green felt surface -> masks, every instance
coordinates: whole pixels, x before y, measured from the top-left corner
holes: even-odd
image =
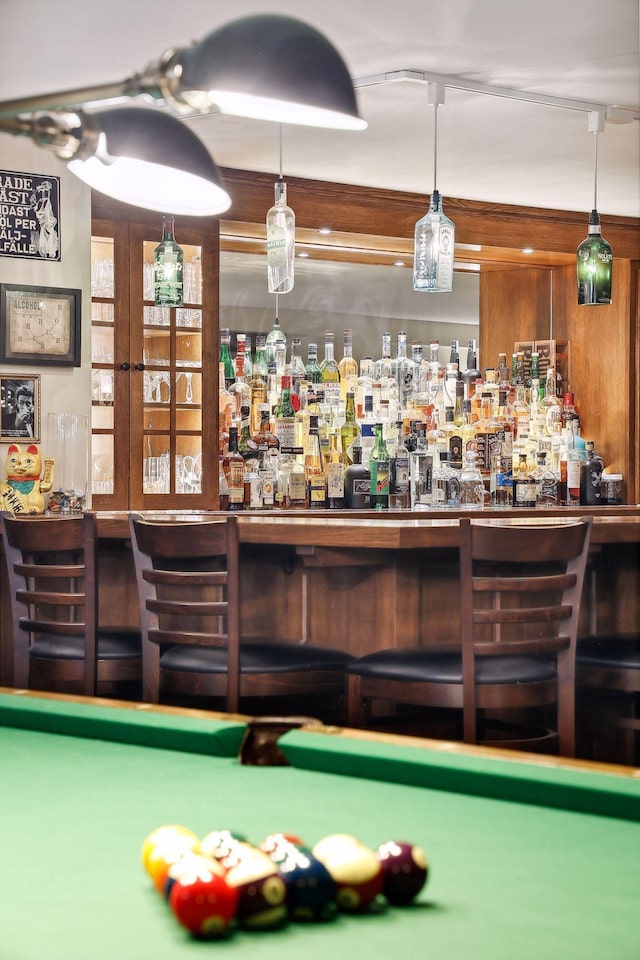
[[[111,960],[189,958],[218,955],[260,958],[445,957],[449,960],[538,960],[542,958],[636,960],[640,955],[640,826],[631,820],[374,779],[375,748],[312,734],[287,733],[285,749],[298,768],[240,767],[229,747],[242,731],[231,723],[227,743],[223,723],[214,739],[223,744],[222,756],[212,755],[204,721],[138,718],[151,715],[115,710],[112,718],[94,708],[62,710],[67,734],[20,727],[18,707],[9,711],[0,697],[0,847],[4,869],[0,907],[0,957],[4,960]],[[414,906],[365,916],[342,916],[331,925],[293,926],[274,933],[238,933],[225,942],[201,943],[188,939],[152,888],[138,860],[141,842],[153,828],[169,822],[186,824],[202,836],[211,829],[230,827],[257,841],[274,829],[294,832],[311,844],[330,832],[352,833],[372,847],[390,838],[407,839],[424,847],[432,864],[429,883]],[[28,727],[62,724],[56,708],[43,702],[35,721],[32,702],[21,707]],[[306,767],[348,764],[356,774],[356,756],[365,756],[361,777],[300,768],[304,755]],[[157,732],[158,723],[172,748],[140,745],[141,729]],[[493,782],[517,779],[528,765],[512,764],[497,779],[488,763]],[[612,778],[631,798],[638,783]],[[448,757],[458,779],[464,776],[465,761]],[[389,751],[383,749],[380,766],[390,779]],[[542,768],[541,783],[553,782],[554,768]],[[110,743],[105,726],[110,720],[117,737]],[[471,782],[479,775],[472,762],[466,764]],[[442,758],[432,757],[434,771],[443,770]],[[207,753],[191,751],[194,736]],[[98,741],[86,735],[89,728],[100,731]],[[74,724],[84,735],[68,735]],[[430,767],[414,759],[414,769]],[[126,727],[135,743],[126,743]],[[533,783],[532,770],[523,779]]]

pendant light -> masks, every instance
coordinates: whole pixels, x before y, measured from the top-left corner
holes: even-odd
[[[577,268],[578,305],[592,305],[611,304],[611,298],[613,255],[611,245],[602,237],[597,206],[598,144],[598,134],[604,125],[596,111],[589,115],[589,129],[594,135],[595,144],[594,157],[594,193],[593,206],[589,219],[588,236],[579,245],[576,258]]]
[[[434,107],[434,184],[428,213],[415,224],[414,240],[413,290],[423,292],[451,292],[453,287],[455,228],[453,222],[443,213],[441,196],[437,188],[437,113],[438,105],[444,103],[444,84],[428,83],[429,101]]]
[[[295,237],[295,213],[287,204],[287,186],[283,176],[282,126],[279,128],[279,178],[274,185],[275,197],[274,205],[266,213],[266,239],[268,292],[278,294],[285,294],[291,291],[294,285]]]
[[[26,116],[0,120],[0,130],[31,138],[37,145],[49,149],[66,162],[71,172],[96,190],[120,201],[162,213],[209,216],[220,214],[229,208],[231,201],[215,163],[202,142],[178,119],[157,110],[126,107],[92,113],[36,113]]]

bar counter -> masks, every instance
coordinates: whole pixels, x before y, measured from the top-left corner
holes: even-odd
[[[544,510],[424,511],[344,511],[238,512],[242,571],[242,634],[248,638],[274,637],[295,642],[314,642],[339,647],[359,656],[378,648],[410,644],[456,643],[458,636],[458,535],[460,515],[509,522],[538,522],[590,515],[594,517],[590,562],[583,598],[580,635],[640,630],[640,510],[639,506]],[[100,620],[103,625],[138,624],[139,616],[127,512],[98,512]],[[0,592],[2,633],[0,641],[0,682],[11,684],[12,662],[5,572]],[[143,515],[186,522],[221,514],[214,512],[142,511]]]

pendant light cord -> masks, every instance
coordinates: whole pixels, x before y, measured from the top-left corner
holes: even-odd
[[[283,141],[282,124],[279,124],[279,179],[283,181]]]
[[[437,182],[437,114],[438,106],[437,101],[434,105],[434,191],[436,190]]]
[[[595,145],[594,176],[594,194],[593,209],[597,211],[597,185],[598,163],[598,132],[596,131],[594,135],[595,141]]]

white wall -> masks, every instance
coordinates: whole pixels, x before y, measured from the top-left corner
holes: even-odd
[[[42,175],[54,175],[60,177],[60,203],[61,261],[53,262],[0,256],[0,283],[21,283],[32,285],[78,289],[82,290],[82,325],[81,338],[82,366],[59,368],[35,365],[2,364],[3,375],[39,374],[41,378],[41,452],[47,455],[47,416],[49,412],[71,412],[90,416],[91,345],[90,340],[90,261],[91,205],[90,189],[68,171],[63,163],[47,151],[32,144],[28,139],[0,135],[0,169]],[[0,444],[0,479],[6,476],[5,465],[7,444]]]

